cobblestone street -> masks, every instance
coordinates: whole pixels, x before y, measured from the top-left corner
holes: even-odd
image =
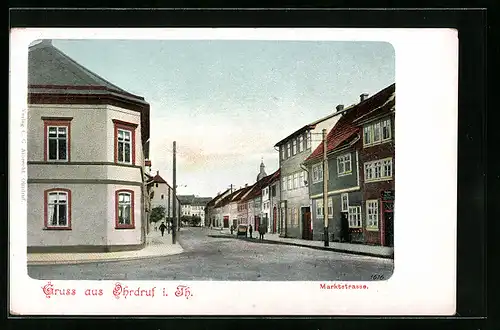
[[[393,260],[346,254],[278,244],[269,244],[230,238],[210,237],[210,230],[199,228],[185,228],[179,234],[179,241],[185,252],[181,254],[140,260],[101,262],[73,265],[54,265],[28,266],[28,275],[35,279],[72,280],[203,280],[281,281],[285,280],[296,281],[357,280],[371,280],[372,276],[387,279],[393,274]],[[169,235],[164,239],[172,239]]]

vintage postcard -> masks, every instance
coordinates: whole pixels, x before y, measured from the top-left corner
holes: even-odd
[[[445,29],[15,29],[11,30],[10,97],[10,197],[11,209],[10,220],[10,312],[17,315],[449,315],[455,314],[456,278],[456,195],[458,38],[456,31]]]

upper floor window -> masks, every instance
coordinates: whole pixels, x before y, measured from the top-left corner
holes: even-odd
[[[164,198],[164,194],[161,194],[161,198],[163,201]]]
[[[351,158],[351,154],[347,154],[337,157],[337,166],[338,176],[347,175],[352,173]]]
[[[292,155],[296,155],[297,151],[297,140],[294,138],[292,142]]]
[[[391,140],[391,118],[386,118],[386,119],[365,125],[363,129],[364,145],[365,147],[385,142]]]
[[[281,151],[281,159],[284,160],[286,159],[285,152],[285,147],[283,144],[281,147],[280,145]]]
[[[323,167],[321,163],[319,164],[313,165],[312,170],[312,179],[313,183],[315,183],[323,181]]]
[[[72,118],[55,118],[53,119],[44,119],[44,133],[45,137],[44,150],[45,148],[44,157],[44,161],[59,161],[68,162],[70,159],[70,131],[71,125],[70,125]]]
[[[273,185],[271,188],[271,196],[274,197],[276,196],[276,185]]]
[[[291,146],[289,141],[287,144],[287,157],[291,157]]]
[[[299,173],[294,173],[293,176],[293,188],[296,189],[299,187]]]
[[[305,173],[306,172],[302,171],[300,172],[299,173],[299,187],[304,187],[305,185],[305,179],[304,175]]]
[[[303,135],[300,135],[298,138],[298,152],[302,152],[304,149],[304,139]]]
[[[282,185],[281,190],[284,191],[286,190],[287,186],[287,184],[286,177],[282,177],[281,182],[282,180]]]
[[[379,181],[388,180],[392,179],[393,167],[392,162],[392,158],[387,158],[385,159],[368,162],[364,164],[365,172],[365,182]]]
[[[135,164],[135,130],[138,125],[136,124],[128,123],[114,119],[113,121],[115,126],[115,142],[114,140],[115,148],[115,163],[131,164]]]
[[[45,229],[71,229],[71,191],[67,189],[50,189],[45,191],[44,214],[44,225]]]
[[[287,190],[289,190],[293,189],[293,181],[292,183],[293,178],[292,175],[288,175],[287,178],[288,183],[287,186]]]
[[[134,192],[131,190],[117,190],[115,197],[115,204],[116,210],[115,228],[120,229],[124,228],[128,228],[132,229],[135,227],[134,218]]]
[[[307,132],[306,135],[306,149],[310,149],[311,147],[311,132]]]

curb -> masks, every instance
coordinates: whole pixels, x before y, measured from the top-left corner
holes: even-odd
[[[290,242],[286,242],[270,240],[265,240],[261,243],[273,244],[288,245],[309,248],[319,250],[329,251],[347,254],[352,254],[357,255],[374,257],[378,258],[394,260],[393,254],[389,255],[383,255],[374,253],[358,251],[353,251],[345,250],[334,248],[318,246],[313,246],[305,244],[296,243]],[[208,235],[211,237],[220,237],[238,239],[256,243],[260,241],[252,239],[246,237],[244,238],[240,238],[234,237],[230,235]]]
[[[27,266],[33,266],[56,265],[72,265],[94,263],[113,262],[128,261],[157,258],[162,257],[166,257],[183,253],[185,249],[181,248],[179,252],[172,253],[159,255],[151,255],[130,257],[120,258],[98,259],[78,260],[48,261],[27,261]]]

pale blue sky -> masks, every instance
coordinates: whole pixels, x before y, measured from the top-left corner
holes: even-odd
[[[251,41],[193,40],[54,40],[54,45],[78,62],[113,83],[130,92],[144,97],[151,106],[151,148],[152,172],[158,170],[167,182],[172,183],[172,142],[176,139],[178,146],[177,173],[178,193],[212,197],[232,184],[237,187],[254,183],[263,157],[268,175],[278,168],[278,153],[274,149],[274,144],[302,126],[334,111],[337,104],[349,105],[358,102],[360,93],[373,94],[395,82],[394,51],[390,44],[379,42]]]

